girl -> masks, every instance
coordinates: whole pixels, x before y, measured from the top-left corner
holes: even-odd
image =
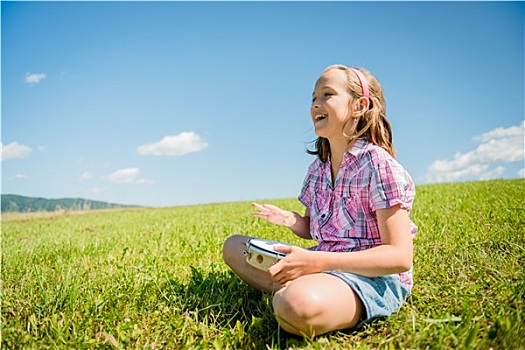
[[[317,81],[314,88],[310,114],[318,138],[313,151],[307,152],[318,157],[309,167],[299,198],[306,208],[304,216],[272,205],[253,203],[254,215],[275,224],[289,227],[299,237],[316,240],[318,244],[309,249],[286,245],[275,249],[288,255],[265,272],[247,264],[243,252],[250,237],[238,235],[228,238],[223,247],[224,260],[242,280],[261,291],[274,293],[273,304],[276,320],[283,329],[293,334],[313,336],[340,329],[352,328],[376,318],[390,315],[398,310],[412,288],[413,238],[418,230],[409,217],[415,195],[415,186],[410,176],[396,160],[390,124],[386,118],[386,106],[381,86],[377,79],[365,70],[336,65],[327,68]]]

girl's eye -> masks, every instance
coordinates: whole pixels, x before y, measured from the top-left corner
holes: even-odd
[[[334,95],[334,94],[330,92],[326,92],[323,94],[321,95],[326,99],[327,99]],[[316,97],[313,97],[312,99],[312,103],[314,103],[316,99]]]

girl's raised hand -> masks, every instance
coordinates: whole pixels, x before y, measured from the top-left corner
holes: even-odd
[[[262,204],[252,203],[252,207],[258,211],[252,213],[253,216],[261,218],[275,224],[289,227],[293,226],[297,220],[293,212],[289,211],[283,210],[276,206],[268,204]]]

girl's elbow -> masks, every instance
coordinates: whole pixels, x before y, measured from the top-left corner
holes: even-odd
[[[412,267],[412,263],[406,263],[398,266],[398,273],[401,273],[409,271]]]
[[[412,268],[413,264],[413,255],[411,251],[410,253],[406,253],[401,255],[398,259],[397,269],[399,270],[398,272],[400,273],[409,271]]]
[[[398,247],[394,251],[392,257],[391,263],[392,269],[396,271],[393,273],[401,273],[409,271],[412,267],[413,263],[413,251],[412,247]]]
[[[413,258],[414,252],[412,240],[411,239],[403,244],[398,246],[397,257],[398,255],[398,266],[400,270],[400,273],[409,271],[412,268],[413,264]]]

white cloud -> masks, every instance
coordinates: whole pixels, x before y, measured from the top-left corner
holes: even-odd
[[[133,183],[136,179],[138,176],[140,172],[140,168],[125,168],[116,171],[109,175],[105,177],[106,180],[117,183]]]
[[[45,77],[46,79],[46,74],[42,73],[31,73],[27,72],[25,78],[25,82],[32,85],[37,84],[39,84]]]
[[[17,142],[11,142],[10,144],[6,145],[2,143],[0,143],[1,147],[1,157],[2,161],[13,158],[25,158],[29,156],[31,154],[32,150],[29,146],[24,145]]]
[[[480,180],[488,180],[498,178],[504,173],[505,169],[505,167],[501,166],[497,166],[497,167],[491,170],[483,172],[480,176],[479,175]]]
[[[83,173],[82,173],[79,178],[79,181],[83,181],[88,180],[93,178],[93,174],[91,172],[87,171]]]
[[[488,132],[483,134],[479,136],[474,137],[474,140],[478,141],[485,142],[489,141],[493,139],[504,138],[515,136],[522,137],[523,139],[524,133],[524,128],[525,122],[522,122],[522,124],[518,126],[514,126],[505,129],[501,127]]]
[[[468,179],[476,179],[485,180],[499,177],[504,173],[505,169],[502,165],[492,168],[496,163],[501,164],[516,162],[525,160],[525,148],[524,139],[525,121],[518,126],[513,126],[509,128],[498,128],[478,136],[474,137],[474,141],[480,142],[479,146],[474,150],[463,154],[458,152],[454,156],[452,160],[437,160],[428,167],[424,180],[428,183],[435,182],[450,182]]]
[[[118,170],[107,176],[103,177],[103,179],[112,182],[122,184],[134,184],[145,185],[145,184],[149,185],[154,183],[153,181],[141,178],[139,178],[140,170],[141,169],[134,167],[130,168],[126,168]]]
[[[145,156],[151,155],[156,156],[182,156],[191,153],[200,151],[208,147],[208,143],[202,140],[200,136],[193,132],[184,132],[170,136],[166,136],[158,142],[142,145],[137,148],[137,154]]]
[[[525,168],[520,169],[517,173],[518,177],[521,178],[525,178]]]
[[[145,179],[137,179],[139,180],[135,181],[136,184],[145,185],[150,185],[154,184],[154,181],[149,180]]]
[[[28,179],[28,176],[24,174],[17,174],[9,178],[9,180],[24,180]]]

